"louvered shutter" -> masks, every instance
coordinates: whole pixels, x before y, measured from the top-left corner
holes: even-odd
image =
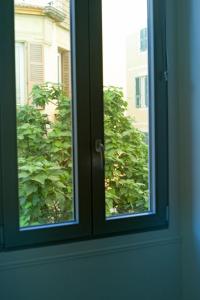
[[[62,54],[62,77],[63,89],[67,96],[70,97],[71,97],[71,74],[70,57],[70,51],[63,51]]]
[[[44,62],[43,45],[39,44],[31,44],[33,43],[29,44],[29,82],[28,87],[29,93],[31,92],[33,85],[37,84],[41,84],[44,83]]]

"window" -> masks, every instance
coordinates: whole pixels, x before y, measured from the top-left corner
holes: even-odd
[[[147,38],[147,28],[144,28],[140,30],[140,51],[143,52],[147,50],[148,39]]]
[[[167,122],[167,81],[160,74],[166,73],[165,44],[165,5],[158,0],[124,0],[120,3],[113,0],[81,0],[63,1],[65,8],[61,14],[55,14],[38,4],[36,11],[30,15],[23,9],[24,17],[17,6],[18,0],[15,6],[15,28],[13,0],[8,0],[0,3],[0,37],[6,47],[0,47],[0,62],[2,71],[0,76],[1,96],[0,106],[1,162],[1,170],[0,225],[3,231],[1,242],[3,249],[40,244],[49,242],[66,241],[123,233],[163,228],[167,227],[168,191]],[[145,60],[138,66],[137,42],[133,40],[135,54],[127,57],[128,37],[137,32],[141,26],[145,27],[149,37]],[[134,73],[129,78],[135,78],[137,101],[138,105],[148,106],[147,115],[136,115],[129,106],[128,82],[126,67],[129,63]],[[18,98],[18,79],[14,80],[16,68],[17,78],[28,76],[30,97],[24,106],[17,106]],[[21,35],[28,46],[28,68],[19,67],[14,55],[23,57],[23,43],[15,47],[15,37]],[[141,68],[145,68],[143,78],[135,73]],[[62,82],[68,91],[61,89],[57,83]],[[26,83],[21,78],[21,84],[25,90]],[[143,122],[147,125],[145,130],[139,125]],[[66,12],[71,12],[70,21]],[[137,12],[133,19],[132,11]],[[23,27],[23,35],[19,30]],[[132,9],[135,4],[138,9]],[[122,21],[128,19],[131,23]]]
[[[148,106],[148,80],[147,76],[142,76],[140,77],[136,77],[135,80],[135,100],[136,108],[144,108]]]

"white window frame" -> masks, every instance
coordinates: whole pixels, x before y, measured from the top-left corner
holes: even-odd
[[[16,100],[18,105],[23,105],[25,104],[26,92],[26,78],[25,71],[26,73],[25,66],[25,43],[16,41],[18,42],[15,42],[15,65],[16,83]]]
[[[138,76],[137,75],[134,79],[135,83],[135,89],[134,93],[135,103],[135,107],[138,109],[145,108],[149,107],[147,106],[148,100],[145,98],[148,97],[148,93],[146,93],[146,85],[145,87],[146,81],[146,77],[147,79],[147,86],[148,84],[148,76],[146,75]],[[139,80],[139,94],[137,94],[136,85],[136,81]],[[140,105],[137,105],[137,100],[138,96],[140,100]]]
[[[63,83],[62,76],[62,54],[58,49],[57,56],[57,83],[61,85]]]

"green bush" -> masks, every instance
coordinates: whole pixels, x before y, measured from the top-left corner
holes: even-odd
[[[64,94],[59,86],[50,84],[46,84],[39,86],[34,86],[32,93],[32,103],[28,105],[18,107],[17,116],[18,154],[19,182],[20,220],[20,226],[26,226],[53,223],[73,220],[73,188],[71,118],[71,101]],[[124,115],[127,108],[127,103],[123,98],[121,90],[114,88],[106,88],[104,92],[105,122],[105,178],[106,200],[106,211],[107,215],[126,213],[132,212],[139,213],[148,210],[148,148],[144,140],[144,135],[134,128],[132,120]],[[44,110],[46,106],[51,103],[55,106],[55,121],[50,121]]]
[[[148,210],[148,147],[146,143],[144,134],[138,130],[133,125],[133,120],[129,117],[125,116],[127,109],[127,101],[124,100],[122,90],[110,87],[104,90],[104,104],[105,150],[105,175],[106,197],[106,211],[107,215],[129,213],[141,213]]]

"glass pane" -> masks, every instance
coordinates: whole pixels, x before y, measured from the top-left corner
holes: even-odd
[[[148,96],[148,35],[147,12],[147,0],[102,0],[103,45],[104,109],[105,149],[105,180],[106,202],[106,214],[107,218],[123,215],[136,215],[151,212],[149,176],[150,175],[149,160],[149,119]]]
[[[71,89],[70,46],[70,20],[69,16],[70,0],[15,0],[15,23],[16,93],[17,115],[18,161],[19,210],[20,227],[34,226],[61,223],[75,220],[75,210],[73,196],[73,168],[72,145],[72,120]]]

